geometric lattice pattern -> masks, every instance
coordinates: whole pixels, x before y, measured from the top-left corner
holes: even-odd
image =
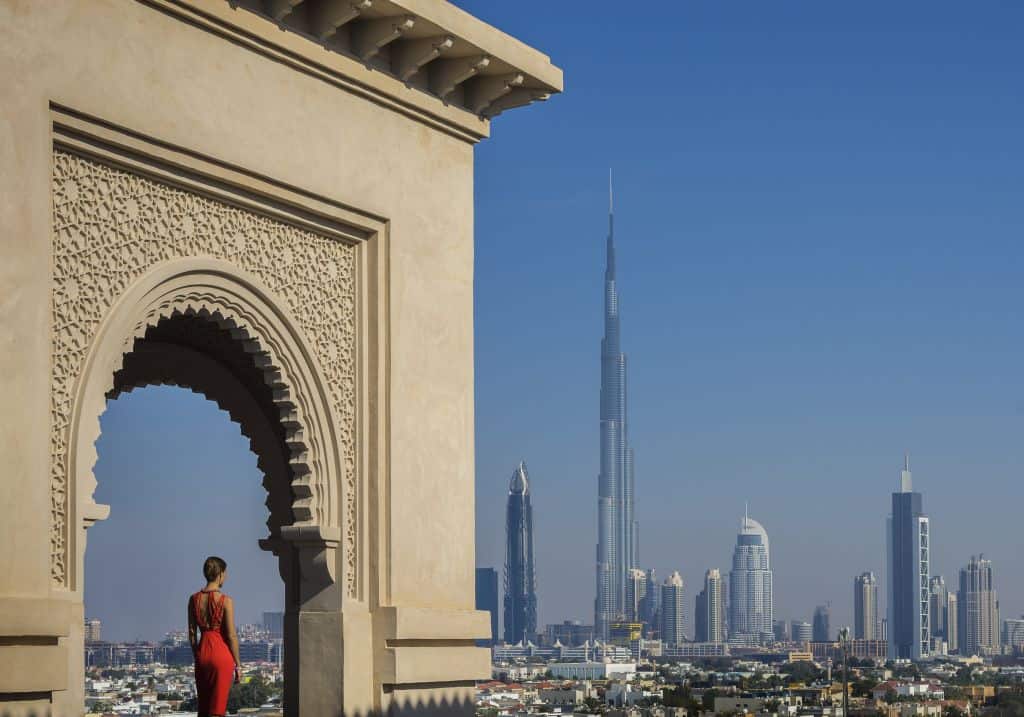
[[[348,564],[348,594],[354,594],[356,543],[356,452],[355,448],[356,396],[356,255],[352,246],[273,218],[67,152],[53,152],[53,225],[51,441],[51,578],[57,586],[67,585],[69,556],[68,465],[69,429],[74,392],[84,361],[101,322],[117,298],[151,267],[170,259],[207,256],[229,261],[259,278],[277,296],[282,298],[316,356],[327,386],[340,433],[337,438],[343,454],[346,489],[344,552]]]

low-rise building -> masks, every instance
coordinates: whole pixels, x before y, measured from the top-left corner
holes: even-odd
[[[965,698],[969,700],[976,706],[987,704],[991,702],[996,696],[996,690],[995,686],[989,685],[967,685],[959,688]]]
[[[938,682],[908,682],[889,680],[876,686],[872,691],[872,697],[879,702],[894,698],[915,698],[923,700],[941,700],[945,698],[944,690]]]
[[[668,658],[689,659],[696,658],[725,657],[730,655],[729,646],[724,643],[702,642],[691,642],[674,645],[662,645],[661,656]]]
[[[925,702],[903,702],[892,704],[883,704],[878,709],[884,717],[941,717],[944,713],[944,706],[942,702],[937,701]]]
[[[584,690],[574,687],[563,687],[553,688],[543,688],[538,691],[538,700],[546,705],[557,706],[573,706],[583,703],[586,696]]]
[[[616,678],[629,680],[634,676],[637,670],[636,663],[590,662],[578,662],[576,663],[552,663],[546,666],[554,677],[562,679],[587,680],[604,680]]]
[[[747,696],[716,696],[714,699],[714,711],[716,714],[729,713],[758,713],[764,711],[765,699]]]

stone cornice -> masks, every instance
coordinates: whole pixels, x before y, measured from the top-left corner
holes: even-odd
[[[563,89],[562,73],[547,56],[442,0],[217,0],[137,0],[265,56],[471,143],[489,136],[489,120],[504,110],[540,101]]]

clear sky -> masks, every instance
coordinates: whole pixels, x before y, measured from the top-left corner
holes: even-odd
[[[1024,265],[1024,4],[1012,2],[686,2],[645,4],[642,14],[623,2],[505,2],[464,0],[459,5],[546,52],[566,73],[566,94],[498,118],[476,154],[477,564],[501,566],[506,483],[518,459],[527,460],[534,496],[541,624],[568,618],[592,620],[596,531],[599,351],[608,167],[614,167],[620,290],[643,563],[659,572],[682,571],[690,605],[707,567],[727,569],[745,499],[772,539],[778,617],[809,619],[815,604],[832,600],[835,625],[851,623],[853,575],[868,570],[884,574],[884,522],[906,450],[933,526],[933,569],[951,581],[973,552],[992,558],[1004,617],[1024,613],[1024,572],[1019,525],[1024,496],[1024,327],[1021,318]],[[126,626],[112,637],[150,636],[173,626],[207,552],[227,557],[235,592],[246,591],[243,621],[281,604],[275,562],[254,548],[265,513],[254,461],[236,427],[211,404],[179,389],[146,389],[110,404],[100,441],[98,500],[114,505],[113,517],[90,531],[86,585],[87,611]],[[157,571],[120,573],[157,555]],[[154,605],[123,606],[123,590]]]

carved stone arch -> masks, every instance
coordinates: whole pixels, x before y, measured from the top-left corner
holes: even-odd
[[[302,706],[307,693],[336,705],[343,702],[343,659],[342,612],[349,561],[340,554],[347,484],[338,422],[316,357],[285,305],[253,275],[225,261],[205,256],[163,261],[142,275],[114,302],[99,325],[87,353],[72,400],[68,452],[72,515],[73,589],[80,590],[87,528],[110,511],[94,501],[96,447],[107,399],[139,386],[164,383],[180,385],[201,393],[227,411],[250,439],[268,488],[269,536],[260,545],[276,554],[285,586],[284,663],[286,675],[284,702],[288,713],[315,711]],[[302,687],[326,677],[330,689],[310,692]],[[320,646],[325,638],[334,648],[327,653]]]
[[[286,458],[291,501],[285,512],[270,491],[270,534],[263,546],[279,554],[292,547],[302,568],[301,585],[294,586],[299,602],[322,593],[340,608],[343,562],[335,555],[342,531],[340,507],[344,499],[344,465],[336,440],[335,420],[317,363],[296,325],[279,302],[251,274],[213,258],[192,258],[165,262],[144,275],[117,301],[100,327],[84,365],[72,412],[69,465],[80,530],[106,515],[107,508],[94,503],[96,448],[106,398],[141,384],[174,382],[202,392],[239,419],[266,469],[276,460],[268,425],[244,419],[246,390],[253,390],[242,381],[218,381],[216,363],[201,348],[177,345],[163,353],[159,350],[160,328],[178,320],[198,320],[216,329],[252,360],[273,404],[284,447],[275,453],[278,460]],[[75,551],[77,571],[81,571],[85,540]],[[142,363],[130,360],[141,355]]]
[[[160,323],[147,332],[145,341],[137,341],[131,352],[125,355],[123,367],[114,374],[114,387],[106,397],[113,399],[139,388],[157,385],[172,385],[187,389],[215,403],[233,421],[248,440],[250,450],[255,456],[267,495],[265,504],[268,510],[267,529],[270,536],[280,536],[280,527],[293,524],[291,482],[290,451],[276,407],[269,397],[271,390],[262,380],[262,372],[255,371],[250,355],[243,356],[250,364],[239,367],[224,364],[239,358],[240,345],[223,346],[209,345],[197,349],[195,338],[208,339],[210,334],[232,344],[239,343],[212,323],[184,317]],[[189,342],[173,341],[167,334],[175,330],[188,331]]]

